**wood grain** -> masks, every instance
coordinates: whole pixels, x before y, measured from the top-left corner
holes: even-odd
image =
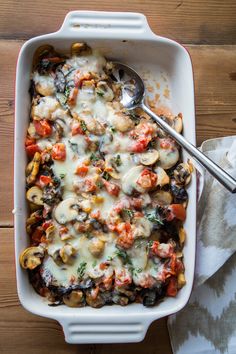
[[[187,47],[192,57],[195,81],[196,111],[197,137],[197,143],[200,144],[203,140],[211,138],[236,134],[236,103],[235,99],[236,95],[236,46],[199,46],[191,45]],[[12,41],[0,40],[1,59],[0,72],[1,81],[0,94],[0,147],[1,151],[0,158],[0,164],[5,167],[1,170],[2,177],[0,183],[0,208],[1,212],[0,219],[0,225],[8,226],[13,224],[13,217],[11,212],[13,208],[13,142],[14,120],[13,116],[14,108],[14,98],[15,66],[18,53],[23,41]]]
[[[56,3],[45,0],[1,0],[0,5],[0,38],[11,39],[27,39],[32,36],[55,31],[60,27],[67,12],[73,10],[88,10],[121,11],[140,12],[146,15],[153,31],[161,35],[169,37],[183,43],[208,44],[236,44],[236,28],[235,24],[236,12],[236,4],[235,0],[197,0],[160,0],[156,1],[150,0],[122,0],[118,1],[102,0],[104,1],[93,0],[89,1],[85,0],[70,0],[70,2],[59,0]]]
[[[146,338],[142,343],[134,344],[104,345],[70,345],[64,342],[64,337],[63,332],[60,326],[56,321],[50,320],[33,315],[28,312],[20,305],[16,291],[14,256],[13,233],[13,228],[1,229],[0,268],[0,354],[17,354],[28,353],[41,354],[45,353],[68,354],[76,353],[83,354],[110,354],[111,352],[115,354],[129,353],[142,354],[148,346],[148,354],[171,354],[171,350],[168,338],[165,318],[155,322],[149,329]]]

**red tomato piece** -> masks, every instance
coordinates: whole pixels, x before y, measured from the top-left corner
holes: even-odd
[[[167,296],[175,297],[177,294],[177,279],[174,277],[170,277],[170,278],[167,288]]]
[[[48,227],[52,225],[52,220],[47,220],[49,221],[45,221],[42,225],[42,228],[46,231]]]
[[[157,181],[157,177],[156,173],[153,172],[147,169],[144,169],[141,174],[137,181],[137,185],[138,184],[142,187],[146,189],[151,188],[155,186],[156,186]]]
[[[85,133],[82,128],[80,123],[78,122],[77,122],[73,124],[72,127],[72,136],[77,135],[77,134],[84,135]]]
[[[42,187],[46,186],[52,182],[52,178],[50,176],[42,175],[39,177],[40,184]]]
[[[167,209],[169,213],[168,214],[166,219],[167,221],[171,221],[175,218],[182,221],[185,221],[186,217],[186,210],[182,204],[171,204]]]
[[[52,151],[52,158],[55,160],[60,160],[64,161],[66,158],[66,149],[65,144],[61,143],[57,143],[53,146]]]
[[[27,156],[28,155],[30,157],[34,157],[34,154],[37,152],[41,152],[41,150],[37,144],[33,144],[26,147]]]
[[[31,145],[35,144],[36,140],[35,138],[27,136],[25,140],[25,146],[27,147]]]
[[[118,197],[116,196],[118,196],[120,191],[120,187],[117,185],[113,183],[109,182],[105,180],[104,179],[104,184],[107,191],[110,195]]]
[[[34,120],[34,126],[37,133],[39,135],[43,137],[47,137],[51,135],[52,131],[52,127],[51,126],[46,119],[41,119],[43,120]]]
[[[79,175],[81,177],[85,177],[87,173],[89,168],[87,167],[89,166],[83,165],[79,166],[76,168],[76,170],[75,174]]]

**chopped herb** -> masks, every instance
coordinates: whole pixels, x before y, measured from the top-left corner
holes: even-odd
[[[81,127],[84,133],[85,132],[87,131],[87,127],[85,122],[82,120],[80,122]]]
[[[64,93],[67,98],[68,98],[70,94],[70,90],[69,87],[66,87]]]
[[[158,216],[154,210],[153,212],[147,213],[146,216],[149,221],[156,224],[164,225],[163,222]]]
[[[96,162],[94,161],[99,161],[100,159],[97,155],[92,152],[90,156],[90,161]]]
[[[129,111],[128,114],[128,115],[132,120],[137,122],[138,121],[140,120],[140,116],[138,115],[133,111]]]
[[[68,142],[72,151],[76,153],[78,153],[78,144],[76,143],[72,143],[69,139]]]
[[[147,241],[142,239],[137,239],[135,242],[135,246],[133,247],[138,248],[140,248],[145,245],[147,245]]]
[[[104,91],[97,89],[96,92],[98,96],[103,97],[105,93],[104,92]]]
[[[114,158],[114,162],[118,167],[121,166],[122,162],[119,154]]]
[[[102,181],[97,181],[96,184],[97,187],[101,189],[103,186],[103,185]]]
[[[109,256],[107,257],[107,261],[112,261],[114,258],[115,257]]]
[[[108,181],[110,178],[110,174],[109,176],[108,172],[104,171],[102,175],[102,179],[103,178]]]
[[[96,267],[97,263],[96,259],[92,264],[92,267]]]
[[[92,235],[88,232],[85,233],[86,238],[91,239],[92,237]]]
[[[134,216],[134,211],[130,209],[123,208],[122,211],[130,217],[128,218],[133,218]]]
[[[66,175],[66,173],[61,173],[60,176],[61,179],[64,179]]]
[[[149,250],[150,249],[151,249],[153,245],[154,240],[153,242],[153,240],[149,240],[147,244]]]
[[[116,131],[117,130],[113,127],[110,127],[110,129],[114,134]]]
[[[85,271],[87,264],[86,262],[81,262],[77,270],[78,276],[79,280],[80,279],[84,276],[85,272]]]
[[[132,265],[132,263],[129,256],[127,255],[126,251],[118,249],[115,253],[115,255],[121,258],[122,258],[122,260],[124,264],[124,265],[128,264]]]
[[[137,274],[142,272],[144,270],[141,268],[133,268],[132,272],[136,277],[137,275]]]

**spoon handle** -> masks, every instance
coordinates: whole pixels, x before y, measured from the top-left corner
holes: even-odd
[[[154,119],[157,124],[167,133],[177,141],[189,154],[203,165],[213,177],[214,177],[225,187],[232,193],[236,193],[236,180],[233,178],[226,172],[216,164],[212,160],[206,156],[199,150],[185,139],[182,135],[178,133],[172,128],[162,119],[151,111],[143,102],[141,107],[150,117]]]

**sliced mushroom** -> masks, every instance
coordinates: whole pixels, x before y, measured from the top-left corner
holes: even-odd
[[[71,263],[73,259],[73,257],[76,253],[77,252],[75,248],[70,244],[68,244],[70,243],[66,244],[59,250],[59,254],[64,264],[65,263]]]
[[[181,246],[184,244],[186,237],[186,233],[184,228],[182,226],[179,230],[179,234],[178,232],[179,237],[179,241]]]
[[[99,308],[103,306],[105,302],[101,295],[99,293],[95,298],[94,295],[92,293],[93,288],[91,291],[90,289],[86,291],[86,301],[88,305],[95,308]]]
[[[43,201],[42,196],[43,198],[43,193],[41,189],[39,187],[35,186],[33,186],[27,191],[26,196],[27,200],[35,206],[39,207],[43,206]]]
[[[157,175],[157,185],[162,187],[163,186],[167,184],[169,184],[170,179],[169,177],[163,168],[158,166],[158,167],[155,168],[155,171]]]
[[[183,128],[182,115],[183,114],[179,114],[175,117],[174,117],[173,121],[172,126],[176,131],[176,132],[181,133]]]
[[[144,168],[144,167],[140,165],[141,166],[136,166],[132,168],[123,176],[122,181],[122,188],[123,192],[129,195],[131,195],[132,194],[134,190],[136,190],[141,193],[145,193],[145,189],[138,185],[136,182]]]
[[[90,47],[85,43],[78,43],[80,42],[72,44],[71,49],[71,53],[72,57],[73,55],[77,56],[82,55],[88,55],[92,53],[92,51]]]
[[[26,180],[29,185],[33,183],[36,179],[37,174],[38,174],[41,161],[41,156],[39,152],[36,152],[34,155],[33,159],[28,165],[26,169],[26,173],[27,177]]]
[[[174,171],[174,177],[177,184],[182,184],[187,185],[190,183],[191,179],[191,174],[193,170],[192,166],[187,163],[180,163],[176,168]]]
[[[96,258],[101,256],[104,250],[105,246],[105,242],[99,239],[95,238],[90,241],[88,248],[91,254]]]
[[[113,100],[114,96],[113,91],[108,85],[106,81],[99,81],[97,85],[96,91],[97,95],[103,98],[104,100],[109,102]]]
[[[119,112],[114,115],[114,119],[112,120],[112,124],[115,129],[121,132],[125,132],[134,128],[134,122],[130,119],[128,115],[121,113],[123,112]]]
[[[42,216],[39,210],[34,212],[29,216],[31,217],[27,218],[26,223],[26,230],[28,234],[31,234],[33,230],[34,225],[36,225],[41,219],[42,221]]]
[[[21,253],[20,258],[20,263],[22,267],[22,268],[27,269],[33,270],[35,268],[39,265],[40,265],[44,256],[44,248],[40,246],[36,247],[29,247],[27,248]]]
[[[86,126],[87,130],[91,133],[99,136],[104,134],[105,132],[105,126],[97,120],[95,118],[87,117],[82,118],[84,119]]]
[[[170,205],[171,204],[173,199],[172,195],[169,191],[159,190],[152,193],[152,201],[157,204],[162,206],[166,205]]]
[[[183,272],[179,273],[178,276],[177,281],[178,289],[182,288],[186,283],[186,281],[185,276]]]
[[[52,242],[54,238],[56,233],[56,229],[54,225],[50,225],[46,230],[46,238],[48,242]]]
[[[137,217],[132,220],[132,226],[134,238],[142,237],[147,238],[150,236],[152,229],[152,224],[147,218],[143,217]]]
[[[151,149],[146,152],[140,154],[140,163],[146,166],[153,165],[159,158],[159,153],[158,151],[154,149]]]
[[[174,166],[177,162],[179,158],[179,151],[177,147],[174,142],[170,139],[159,139],[158,141],[159,161],[159,166],[160,166],[164,169],[169,169]]]
[[[65,224],[73,220],[76,220],[79,214],[79,206],[78,201],[76,198],[70,197],[60,202],[55,209],[54,214],[55,218],[59,224]]]
[[[70,307],[79,307],[84,306],[84,296],[82,291],[80,290],[73,290],[70,294],[66,295],[63,296],[63,300],[64,304]]]
[[[35,67],[38,63],[41,58],[44,57],[48,56],[50,53],[54,53],[54,47],[50,45],[43,45],[39,47],[38,47],[35,52],[33,58],[33,65],[34,69]]]

